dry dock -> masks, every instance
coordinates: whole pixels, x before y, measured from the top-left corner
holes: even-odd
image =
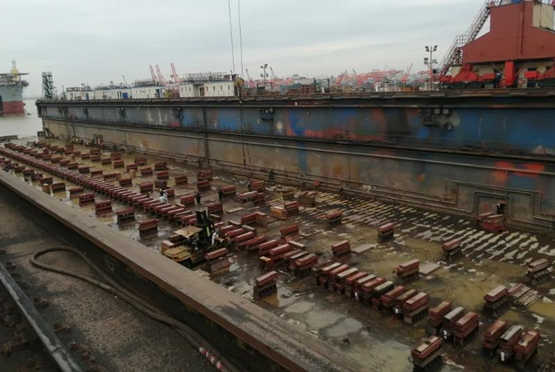
[[[245,370],[275,369],[308,370],[376,370],[411,371],[410,351],[426,334],[426,318],[409,325],[391,314],[316,285],[314,273],[300,278],[278,266],[277,293],[256,302],[252,298],[254,280],[264,272],[256,253],[238,249],[230,251],[230,272],[211,277],[203,271],[186,269],[160,254],[160,246],[179,226],[162,219],[155,237],[141,240],[135,223],[122,228],[116,223],[115,214],[96,218],[93,206],[79,207],[78,197],[70,197],[66,191],[51,194],[42,192],[40,184],[11,169],[8,173],[0,170],[0,181],[12,204],[40,210],[46,220],[55,218],[58,227],[70,230],[74,240],[83,243],[84,250],[134,289],[139,289],[159,306],[190,325],[236,365]],[[432,307],[445,299],[481,315],[479,331],[468,339],[462,347],[446,344],[442,349],[445,371],[461,369],[502,371],[517,368],[515,364],[503,364],[483,354],[481,348],[483,332],[496,318],[541,331],[540,351],[526,366],[527,370],[539,369],[554,352],[555,322],[555,282],[552,277],[538,284],[529,284],[526,279],[527,264],[539,258],[547,258],[552,266],[555,255],[555,242],[553,236],[523,231],[486,232],[477,227],[474,221],[406,206],[320,191],[317,184],[304,185],[316,193],[314,205],[299,207],[299,212],[282,219],[272,217],[271,207],[284,205],[284,195],[299,196],[300,189],[288,187],[266,180],[264,207],[242,202],[234,198],[223,199],[223,221],[236,221],[249,214],[263,212],[269,216],[267,227],[256,227],[256,233],[270,239],[279,238],[283,227],[296,225],[300,231],[294,239],[307,251],[316,254],[320,263],[336,260],[358,270],[373,274],[400,284],[393,271],[398,265],[413,259],[420,260],[420,276],[402,284],[408,288],[428,293]],[[495,315],[483,313],[484,295],[499,285],[512,286],[518,283],[526,285],[528,290]],[[184,162],[169,161],[169,184],[178,196],[194,192],[198,168]],[[202,194],[202,206],[218,202],[218,188],[234,185],[238,194],[246,192],[249,175],[240,176],[219,172],[214,175],[210,190]],[[116,171],[133,178],[129,189],[138,191],[138,183],[153,182],[154,177],[120,169],[77,157],[75,161],[107,173]],[[453,239],[462,240],[461,256],[449,264],[442,260],[442,244]],[[395,239],[384,243],[379,243],[377,228],[387,222],[395,223]],[[338,259],[332,257],[331,246],[347,239],[353,252]],[[326,215],[334,209],[342,212],[342,223],[330,226]],[[152,214],[138,209],[134,215],[138,222],[153,218]],[[187,175],[188,183],[174,186],[173,179],[179,175]],[[129,207],[124,202],[112,200],[112,209],[116,211]],[[137,154],[124,153],[122,159],[127,166]],[[146,155],[148,166],[160,160]],[[76,151],[87,152],[91,147],[76,146]],[[110,199],[104,195],[96,194],[97,201]],[[103,156],[110,156],[110,150],[103,149]],[[53,177],[70,187],[72,183]]]

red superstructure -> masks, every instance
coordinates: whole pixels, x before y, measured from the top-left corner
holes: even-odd
[[[548,10],[553,17],[553,6],[528,0],[490,8],[490,32],[463,46],[463,64],[477,64],[494,62],[517,61],[526,61],[542,59],[553,59],[555,55],[555,32],[546,28],[542,28],[543,22],[543,17],[547,17]]]
[[[554,6],[537,0],[521,0],[521,1],[498,5],[493,2],[487,9],[490,16],[490,31],[475,39],[471,39],[461,48],[462,54],[462,67],[456,72],[453,68],[450,75],[443,75],[440,80],[445,87],[463,88],[494,87],[518,87],[555,86],[555,55]]]

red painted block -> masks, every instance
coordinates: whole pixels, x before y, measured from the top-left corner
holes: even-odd
[[[132,186],[132,179],[129,177],[124,177],[126,178],[121,178],[119,181],[120,186],[123,187],[128,187]]]
[[[156,178],[159,180],[168,180],[169,178],[169,172],[167,171],[160,171],[156,173]]]
[[[156,162],[154,165],[154,170],[157,171],[167,170],[167,163],[164,161],[160,161],[162,162]]]
[[[337,257],[351,253],[350,244],[348,240],[344,240],[344,241],[339,242],[332,245],[331,248],[332,252],[335,257]]]
[[[123,168],[124,168],[124,161],[122,160],[117,160],[113,161],[112,165],[114,169]]]
[[[297,224],[293,224],[282,228],[280,229],[281,237],[284,238],[288,236],[298,234],[299,232],[299,228]]]
[[[112,207],[110,199],[105,201],[103,201],[95,203],[95,211],[96,215],[101,215],[109,213],[113,212],[112,211]]]
[[[209,252],[205,254],[205,258],[207,261],[214,260],[226,255],[228,252],[229,251],[225,248],[220,248],[220,249]]]
[[[147,182],[139,184],[140,193],[152,193],[154,188],[154,185],[150,182]]]
[[[140,169],[141,176],[151,176],[153,173],[153,171],[151,167],[145,167]]]
[[[69,188],[69,194],[70,198],[75,196],[83,192],[84,191],[83,187],[77,186],[75,187],[73,187]]]
[[[187,175],[179,175],[174,177],[175,185],[180,185],[187,184],[188,182],[188,180]]]
[[[95,198],[95,194],[93,193],[85,193],[87,194],[83,194],[79,195],[79,206],[83,206],[87,204],[94,203]]]

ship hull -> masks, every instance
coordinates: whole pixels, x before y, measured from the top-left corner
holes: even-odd
[[[2,109],[1,114],[6,116],[11,115],[24,115],[25,113],[24,106],[24,102],[20,101],[15,101],[11,102],[3,102],[2,105]]]
[[[24,115],[25,113],[24,104],[22,96],[23,87],[19,84],[15,85],[4,86],[0,86],[0,115],[8,116],[9,115]]]
[[[100,137],[105,144],[113,144],[137,151],[156,154],[179,159],[203,162],[240,174],[251,175],[299,185],[317,182],[326,189],[390,200],[409,205],[470,217],[492,210],[500,203],[507,203],[506,215],[508,224],[524,228],[550,231],[554,230],[555,200],[555,139],[550,125],[555,109],[551,100],[533,100],[533,108],[508,102],[506,106],[497,98],[495,107],[485,106],[482,100],[471,108],[468,101],[443,105],[441,111],[417,98],[407,102],[392,103],[382,99],[382,106],[363,107],[361,103],[339,102],[316,104],[302,101],[242,103],[203,102],[197,103],[178,101],[130,103],[118,102],[38,103],[45,129],[55,136],[65,138],[78,137],[89,140]]]

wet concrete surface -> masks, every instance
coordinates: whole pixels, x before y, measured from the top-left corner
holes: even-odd
[[[330,246],[334,243],[347,239],[353,247],[363,247],[363,253],[350,255],[345,262],[362,270],[394,280],[393,267],[414,258],[439,265],[439,269],[405,285],[427,292],[431,297],[432,306],[443,300],[450,300],[470,311],[479,312],[481,319],[480,333],[472,337],[464,347],[444,346],[444,365],[437,370],[487,370],[500,371],[518,369],[516,365],[504,365],[483,355],[480,348],[483,330],[495,319],[482,313],[483,296],[499,284],[508,285],[525,282],[526,264],[538,257],[555,258],[555,242],[553,237],[528,232],[508,231],[498,234],[487,233],[475,227],[473,222],[456,217],[395,204],[319,192],[314,208],[301,208],[300,214],[285,221],[271,220],[267,228],[258,228],[257,232],[271,238],[279,237],[279,228],[292,223],[300,224],[301,236],[295,239],[306,245],[308,251],[318,253],[321,263],[331,259]],[[426,319],[410,327],[388,314],[384,314],[352,300],[317,287],[312,276],[299,279],[281,269],[277,295],[258,301],[259,305],[275,313],[296,327],[333,345],[346,354],[360,361],[378,361],[385,371],[412,371],[412,365],[408,358],[410,351],[425,335]],[[539,292],[534,301],[527,306],[511,306],[500,314],[501,318],[528,328],[538,328],[542,334],[540,353],[520,370],[537,370],[540,364],[554,353],[555,321],[555,280],[551,279],[533,288]],[[262,273],[256,253],[233,252],[230,272],[212,279],[231,290],[251,300],[253,279]],[[261,208],[227,199],[224,203],[224,220],[239,220],[241,215],[258,210],[269,213],[269,206],[283,204],[279,184],[266,189],[268,205]],[[217,200],[217,186],[235,184],[240,192],[247,191],[247,179],[218,172],[213,180],[211,191],[203,194],[202,204]],[[451,265],[441,261],[441,243],[460,237],[463,241],[463,256]],[[176,194],[180,195],[194,191],[196,167],[170,162],[170,175],[187,174],[190,183],[176,188]],[[160,243],[178,228],[162,220],[157,237],[141,241],[148,249],[159,250]],[[395,241],[384,244],[378,244],[376,226],[387,221],[397,222]],[[330,229],[324,218],[326,210],[338,208],[344,211],[343,224]],[[114,215],[102,218],[106,224],[134,239],[140,240],[134,224],[123,228],[117,226]],[[78,208],[77,199],[70,200],[65,192],[52,195],[72,207],[94,216],[93,207]],[[96,168],[113,171],[112,167],[79,160]],[[150,181],[152,177],[136,176],[134,183]],[[125,164],[131,163],[135,154],[124,154]],[[139,212],[136,220],[148,219],[153,216]],[[123,209],[126,205],[113,201],[114,210]],[[158,159],[147,156],[149,166]]]
[[[188,342],[171,329],[137,311],[129,305],[96,287],[72,278],[33,267],[29,261],[34,252],[51,247],[68,246],[63,237],[63,231],[46,231],[40,222],[34,219],[32,210],[21,210],[18,206],[18,199],[6,190],[0,188],[0,259],[3,263],[10,262],[16,265],[12,274],[31,299],[45,299],[47,306],[39,309],[42,315],[53,327],[56,323],[69,329],[57,335],[87,371],[204,371],[213,369]],[[38,341],[8,357],[0,353],[0,371],[57,371],[45,352],[41,353],[41,345]],[[77,256],[63,252],[54,252],[41,257],[41,261],[67,269],[71,269],[83,274],[95,276]],[[14,340],[14,329],[0,324],[0,343]]]

